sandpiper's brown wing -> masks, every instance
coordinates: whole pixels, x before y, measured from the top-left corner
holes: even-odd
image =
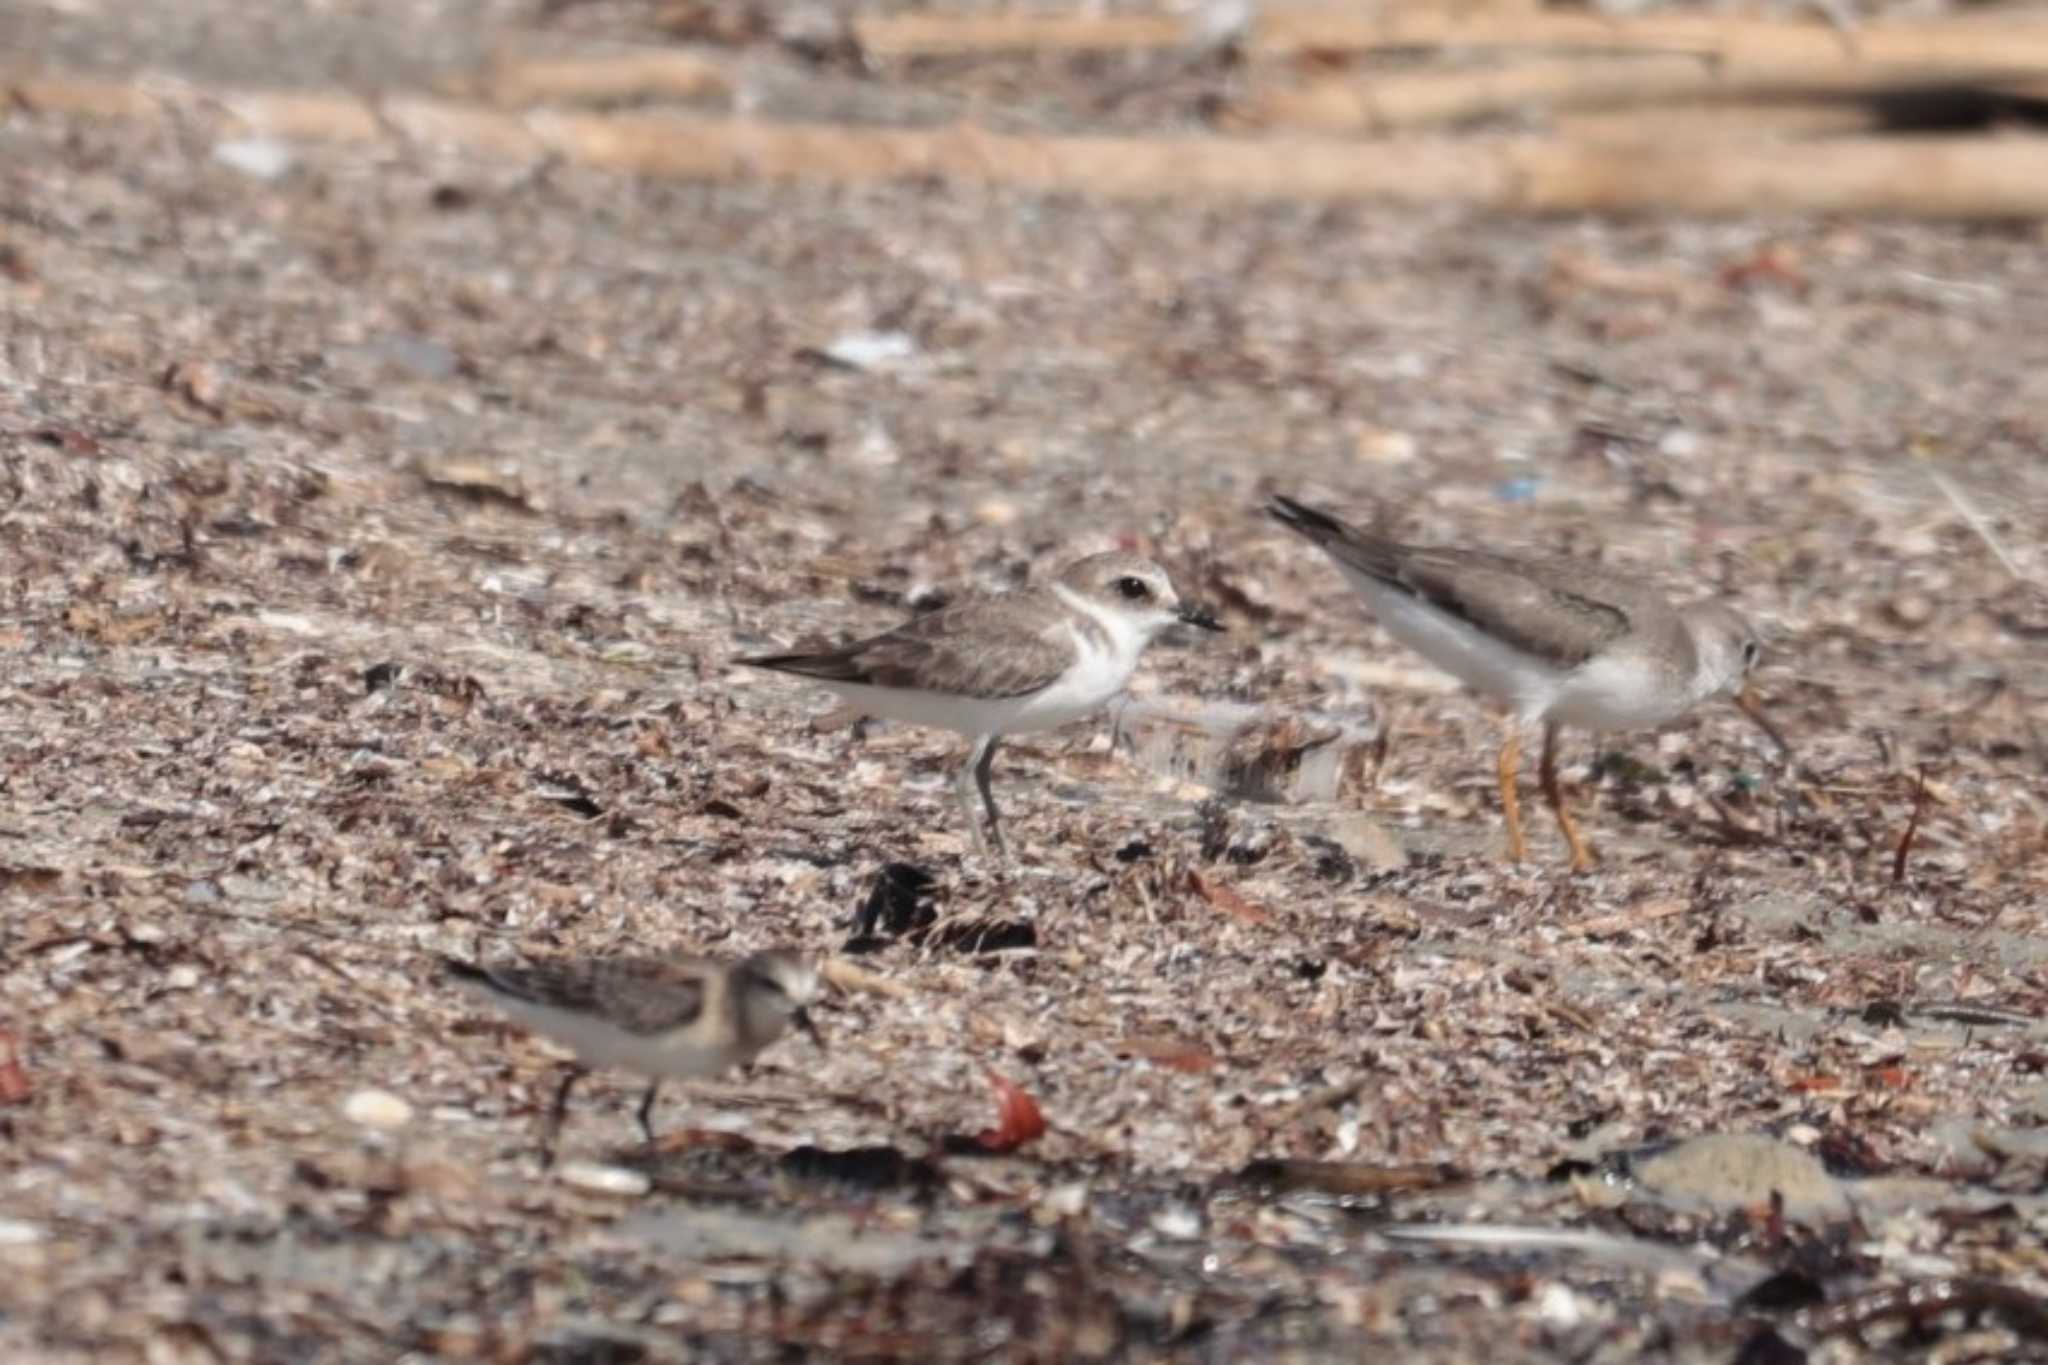
[[[1523,561],[1480,553],[1407,548],[1400,557],[1399,584],[1423,600],[1519,650],[1564,668],[1575,668],[1642,624],[1636,619],[1655,610],[1641,591],[1578,564],[1554,561]]]
[[[1591,566],[1569,561],[1516,559],[1484,553],[1410,546],[1358,530],[1291,499],[1275,498],[1271,513],[1344,565],[1395,590],[1404,592],[1522,651],[1565,668],[1576,667],[1633,629],[1661,628],[1672,614],[1652,592]]]
[[[821,681],[933,692],[983,699],[1025,696],[1050,686],[1072,662],[1071,644],[1062,638],[1064,618],[1056,604],[1034,593],[973,599],[918,616],[890,631],[832,651],[746,658],[740,664],[800,675]]]
[[[564,959],[518,966],[485,967],[450,958],[443,963],[451,975],[496,994],[529,1004],[590,1014],[633,1034],[652,1035],[687,1027],[705,1014],[715,972],[709,965],[688,959],[624,958]]]

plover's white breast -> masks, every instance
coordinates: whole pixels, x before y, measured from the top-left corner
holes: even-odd
[[[1054,683],[1027,698],[1009,727],[1009,733],[1053,729],[1097,711],[1124,689],[1135,667],[1135,658],[1118,648],[1115,638],[1105,640],[1089,632],[1070,628],[1074,643],[1074,662]]]
[[[1599,654],[1563,678],[1542,718],[1568,725],[1599,731],[1651,729],[1663,726],[1692,708],[1702,698],[1692,689],[1673,685],[1675,681],[1640,657],[1626,652]]]
[[[1507,703],[1524,723],[1549,722],[1598,731],[1656,728],[1684,713],[1700,699],[1689,689],[1679,688],[1638,654],[1624,649],[1601,653],[1569,670],[1504,642],[1477,627],[1360,574],[1351,577],[1372,602],[1381,624],[1394,638],[1483,693]]]

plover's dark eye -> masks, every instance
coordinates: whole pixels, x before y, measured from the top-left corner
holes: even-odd
[[[1144,581],[1136,577],[1126,576],[1116,580],[1113,585],[1116,591],[1127,600],[1141,601],[1151,596],[1151,589]]]
[[[1760,658],[1761,652],[1759,644],[1754,640],[1747,640],[1743,646],[1743,664],[1745,671],[1752,669],[1756,666]]]

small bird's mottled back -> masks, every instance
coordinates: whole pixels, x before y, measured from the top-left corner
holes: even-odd
[[[443,961],[450,974],[511,1000],[589,1015],[637,1035],[656,1035],[691,1025],[703,1014],[706,1000],[706,976],[701,966],[691,959],[631,958],[572,959],[516,966],[483,967],[448,958]]]
[[[738,961],[705,957],[591,957],[492,967],[443,958],[447,973],[533,1032],[573,1051],[578,1061],[568,1067],[550,1114],[548,1148],[562,1123],[571,1089],[588,1066],[623,1067],[651,1079],[638,1113],[642,1129],[653,1140],[651,1113],[662,1080],[712,1076],[750,1060],[783,1036],[791,1025],[801,1028],[822,1048],[823,1041],[804,1007],[816,995],[819,977],[815,962],[804,953],[771,949]]]

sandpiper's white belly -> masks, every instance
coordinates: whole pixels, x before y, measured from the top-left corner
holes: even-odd
[[[1669,676],[1651,669],[1642,658],[1625,655],[1598,656],[1564,677],[1546,712],[1546,718],[1564,724],[1598,731],[1658,728],[1677,718],[1702,699],[1690,689],[1672,686]]]
[[[1382,626],[1393,638],[1482,693],[1505,702],[1528,720],[1544,715],[1571,674],[1503,642],[1485,632],[1347,567],[1345,573],[1372,604]]]
[[[1669,678],[1648,667],[1641,656],[1627,653],[1597,656],[1575,669],[1561,669],[1375,580],[1346,570],[1347,574],[1373,604],[1381,624],[1391,636],[1476,689],[1508,704],[1525,724],[1543,721],[1599,731],[1645,729],[1665,725],[1702,699],[1690,689],[1671,686]]]

